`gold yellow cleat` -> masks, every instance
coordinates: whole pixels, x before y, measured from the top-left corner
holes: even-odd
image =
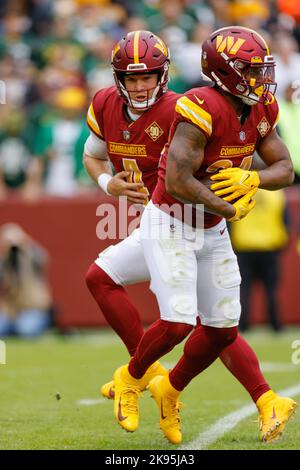
[[[104,384],[101,388],[100,391],[103,397],[107,398],[108,399],[114,399],[115,394],[114,387],[114,382],[113,380],[109,382]]]
[[[128,432],[133,432],[138,428],[139,420],[139,398],[147,384],[145,376],[140,379],[136,379],[130,375],[127,364],[117,369],[114,375],[115,392],[114,405],[114,414],[119,424]]]
[[[289,419],[295,414],[297,406],[296,402],[290,398],[277,396],[272,390],[270,390],[263,394],[258,400],[256,404],[259,411],[260,441],[269,443],[270,442],[275,441],[280,438]]]
[[[147,379],[147,387],[151,380],[157,376],[164,376],[168,374],[168,371],[158,362],[160,361],[157,361],[149,367],[145,374],[145,378]]]
[[[160,427],[167,439],[173,444],[180,444],[182,440],[182,436],[180,427],[179,404],[179,392],[170,384],[168,375],[166,376],[157,376],[150,381],[148,389],[155,400],[159,409],[160,415]]]
[[[167,375],[167,371],[157,360],[154,364],[149,367],[145,375],[147,379],[147,386],[151,379],[152,380],[155,376],[160,375]],[[115,389],[114,380],[111,381],[103,385],[100,390],[102,396],[108,399],[114,399],[115,391]]]

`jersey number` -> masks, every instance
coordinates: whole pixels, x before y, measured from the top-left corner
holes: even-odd
[[[123,165],[123,167],[125,171],[130,171],[130,175],[127,176],[127,182],[132,183],[143,183],[142,176],[142,172],[139,168],[136,160],[134,159],[130,159],[124,158],[122,159]],[[140,192],[149,195],[149,192],[146,186],[144,186],[138,190]],[[149,201],[148,197],[144,204],[147,204]]]
[[[233,166],[233,164],[232,160],[227,159],[223,159],[215,162],[208,167],[206,171],[210,173],[213,173],[221,169],[224,169],[229,168]],[[249,170],[251,167],[252,162],[253,158],[253,155],[251,155],[243,158],[242,163],[241,161],[240,167],[244,170]]]

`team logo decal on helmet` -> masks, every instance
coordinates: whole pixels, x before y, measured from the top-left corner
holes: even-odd
[[[127,104],[136,109],[140,109],[144,110],[149,108],[167,91],[168,81],[168,75],[170,59],[170,54],[168,48],[160,38],[148,31],[134,31],[129,33],[117,43],[112,52],[112,67],[115,80],[119,95],[123,97]],[[138,73],[144,74],[147,73],[156,73],[158,78],[156,87],[152,90],[148,90],[147,95],[147,99],[143,102],[134,101],[130,96],[130,92],[127,91],[124,82],[125,74],[136,74]],[[149,91],[153,91],[152,95],[150,98]]]
[[[259,34],[252,30],[247,28],[235,26],[220,29],[211,34],[202,47],[202,66],[203,74],[210,78],[222,89],[239,97],[247,104],[252,105],[259,102],[264,103],[269,103],[276,90],[275,73],[275,61],[265,40]]]
[[[235,37],[229,36],[224,38],[224,36],[222,35],[218,35],[216,39],[216,44],[217,52],[221,53],[222,51],[223,53],[226,48],[227,53],[232,54],[236,54],[245,41],[245,39],[238,38],[235,42]]]

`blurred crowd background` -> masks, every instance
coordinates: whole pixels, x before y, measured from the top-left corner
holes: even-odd
[[[283,313],[288,322],[300,323],[296,296],[300,257],[296,255],[296,245],[300,254],[299,182],[300,174],[300,0],[17,0],[0,0],[0,224],[0,288],[0,336],[12,333],[28,336],[38,335],[51,323],[53,308],[58,311],[54,323],[62,325],[93,325],[103,321],[83,286],[84,271],[101,248],[95,234],[95,201],[84,206],[82,195],[95,197],[98,203],[102,197],[99,189],[89,179],[82,165],[83,145],[89,133],[85,120],[88,105],[97,90],[114,84],[110,63],[112,48],[128,31],[146,29],[158,34],[167,44],[171,50],[170,89],[180,93],[202,84],[200,60],[202,42],[213,30],[228,25],[237,24],[254,29],[266,38],[276,59],[277,98],[282,112],[278,130],[290,149],[296,175],[294,186],[287,191],[288,205],[284,192],[262,191],[254,211],[243,221],[232,226],[232,238],[243,276],[242,295],[243,314],[241,328],[246,329],[250,322],[250,291],[256,280],[261,281],[265,289],[268,320],[275,331],[282,327],[277,293],[282,291]],[[134,297],[148,302],[140,305],[143,314],[153,315],[154,304],[149,304],[148,294],[137,286]],[[50,288],[46,284],[44,273],[48,254],[51,259]],[[282,268],[279,256],[288,245],[283,265],[283,284],[278,285]],[[291,229],[288,207],[293,209],[293,225]]]
[[[170,47],[172,59],[170,89],[180,93],[201,83],[200,55],[202,42],[214,29],[231,24],[238,24],[255,29],[262,34],[271,45],[277,64],[276,73],[278,84],[277,96],[281,104],[282,119],[280,125],[280,133],[289,146],[298,177],[296,181],[300,181],[300,142],[298,138],[298,128],[300,124],[300,107],[296,105],[300,98],[300,0],[93,0],[0,0],[0,92],[2,100],[0,106],[0,200],[6,198],[9,192],[30,200],[35,200],[43,193],[66,197],[91,190],[92,184],[85,173],[82,163],[82,147],[89,132],[84,122],[88,104],[96,90],[113,84],[110,61],[112,47],[126,32],[137,29],[149,29],[163,38]],[[6,102],[3,106],[3,90]]]

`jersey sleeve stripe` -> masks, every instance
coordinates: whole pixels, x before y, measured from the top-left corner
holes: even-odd
[[[93,105],[91,104],[88,111],[87,118],[87,122],[88,124],[95,134],[102,138],[103,138],[103,136],[99,126],[96,120],[93,108]]]
[[[182,97],[177,101],[175,109],[177,113],[181,114],[184,117],[190,120],[199,127],[203,130],[210,136],[212,133],[212,120],[211,115],[190,100],[186,97]]]
[[[205,120],[209,123],[210,126],[212,126],[212,118],[210,114],[198,105],[188,98],[187,97],[183,97],[183,100],[182,100],[186,105],[191,107],[196,112]]]

